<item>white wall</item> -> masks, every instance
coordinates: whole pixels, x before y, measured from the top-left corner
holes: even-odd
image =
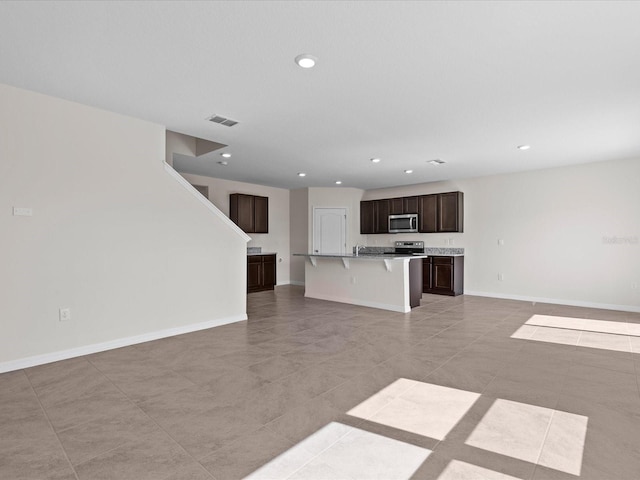
[[[347,250],[349,251],[355,244],[363,244],[367,237],[360,234],[360,204],[364,191],[360,189],[352,188],[315,188],[308,188],[308,251],[311,252],[313,247],[313,208],[326,207],[330,208],[339,207],[343,207],[347,209]]]
[[[173,154],[178,153],[183,155],[196,156],[197,146],[197,140],[195,137],[182,134],[168,130],[166,130],[165,143],[166,146],[165,151],[165,160],[169,165],[173,166]]]
[[[241,233],[214,214],[165,170],[165,129],[161,126],[0,84],[0,298],[3,319],[0,325],[0,372],[163,335],[246,318],[246,241]],[[11,216],[13,206],[33,208],[33,217]],[[57,319],[60,307],[71,308],[72,320],[63,323]],[[210,275],[213,270],[224,274]]]
[[[265,196],[269,198],[269,234],[247,234],[252,238],[246,246],[253,247],[262,247],[263,252],[277,252],[277,285],[290,284],[290,261],[291,257],[290,246],[289,190],[253,184],[184,173],[179,173],[192,184],[208,186],[209,200],[226,215],[229,216],[229,194],[234,193],[241,193],[254,195]]]
[[[387,198],[459,190],[464,192],[465,214],[464,233],[446,234],[367,235],[367,245],[391,245],[395,239],[423,239],[427,246],[446,246],[446,240],[453,239],[455,247],[465,247],[465,292],[510,298],[519,298],[640,311],[640,172],[640,159],[624,161],[614,161],[512,174],[367,191],[363,199]],[[610,237],[617,237],[616,243],[607,243]],[[498,281],[498,273],[504,273],[504,281]],[[498,246],[498,238],[504,240],[504,246]]]
[[[308,198],[309,194],[307,188],[290,190],[290,245],[292,254],[299,253],[308,253],[309,249],[309,223]],[[300,285],[305,283],[305,257],[292,257],[291,258],[291,283]]]

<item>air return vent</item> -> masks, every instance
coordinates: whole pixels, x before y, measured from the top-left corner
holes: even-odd
[[[214,115],[208,119],[209,121],[223,125],[229,127],[231,127],[237,124],[238,122],[218,115]]]

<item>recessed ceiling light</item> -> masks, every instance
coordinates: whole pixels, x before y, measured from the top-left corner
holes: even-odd
[[[428,163],[436,166],[446,163],[442,160],[438,159],[434,159],[427,162]]]
[[[217,162],[219,165],[226,166],[228,165],[228,162],[226,161],[219,161]]]
[[[230,158],[232,155],[230,153],[226,152],[225,153],[221,153],[221,156],[225,158]]]
[[[404,173],[409,174],[413,173],[413,170],[409,169],[405,170],[404,169]]]
[[[519,145],[517,148],[520,150],[527,150],[531,148],[530,145]]]
[[[379,158],[372,158],[369,160],[373,163],[378,163],[382,160]]]
[[[314,67],[318,59],[316,57],[309,54],[302,54],[295,57],[295,60],[296,64],[302,68],[308,69]]]
[[[342,184],[342,181],[338,180],[334,182],[336,183],[335,184],[339,185]]]
[[[305,177],[306,175],[306,173],[300,172],[297,174],[299,177]]]

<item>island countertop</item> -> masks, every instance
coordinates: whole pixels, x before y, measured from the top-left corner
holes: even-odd
[[[426,254],[392,254],[374,253],[368,254],[362,253],[358,255],[354,254],[343,254],[337,253],[333,254],[323,253],[324,254],[316,253],[297,253],[293,256],[332,258],[357,259],[372,260],[399,260],[419,258],[427,258],[430,256]]]
[[[464,248],[438,247],[426,247],[424,253],[418,254],[396,254],[395,252],[387,251],[377,251],[361,252],[357,255],[350,253],[341,254],[337,253],[333,254],[307,253],[297,253],[293,256],[320,257],[351,258],[380,259],[395,259],[418,258],[425,258],[434,256],[453,257],[465,256]]]

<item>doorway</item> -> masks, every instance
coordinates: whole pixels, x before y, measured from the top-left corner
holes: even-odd
[[[336,208],[314,207],[313,212],[313,253],[324,254],[345,254],[347,245],[347,234],[346,230],[347,208]]]

